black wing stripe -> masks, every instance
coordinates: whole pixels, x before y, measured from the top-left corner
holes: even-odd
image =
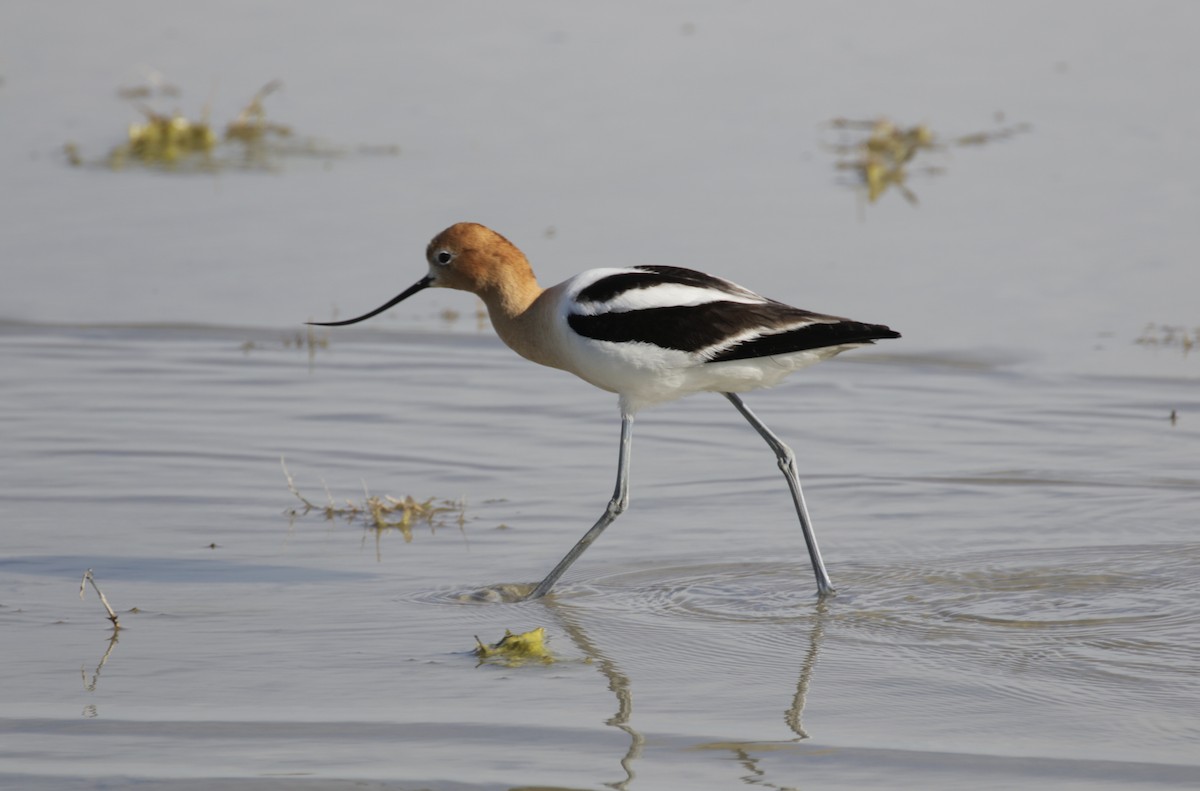
[[[800,322],[822,322],[811,326],[836,328],[846,323],[841,320],[808,312],[777,303],[756,304],[722,301],[690,306],[674,306],[595,315],[572,314],[568,318],[568,325],[581,336],[597,340],[615,342],[643,342],[666,348],[695,353],[718,347],[735,337],[756,331],[767,332],[775,330],[782,336],[807,329],[784,331]],[[818,329],[805,346],[802,342],[798,350],[856,341],[862,332],[853,333],[854,340],[843,340],[836,331]],[[725,358],[738,359],[782,352],[763,351]],[[756,340],[752,338],[723,353],[729,353]],[[796,336],[790,343],[796,344],[803,336]]]
[[[739,343],[716,354],[705,362],[720,362],[763,357],[854,343],[870,343],[878,339],[901,337],[898,333],[885,326],[851,321],[842,321],[835,323],[817,323],[778,333],[758,336]]]
[[[602,278],[582,289],[577,296],[577,300],[582,303],[601,303],[606,302],[628,291],[650,288],[664,284],[684,285],[710,289],[721,293],[748,297],[748,292],[722,279],[686,268],[666,266],[641,266],[637,271],[623,272]]]

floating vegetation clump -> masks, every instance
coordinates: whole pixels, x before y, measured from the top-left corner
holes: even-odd
[[[892,187],[914,206],[918,202],[916,194],[906,185],[911,172],[927,175],[936,175],[944,171],[942,167],[929,164],[916,169],[910,165],[920,152],[943,151],[956,146],[977,146],[1009,138],[1032,129],[1029,124],[1002,126],[990,131],[978,132],[943,140],[924,124],[906,127],[885,118],[873,120],[856,120],[837,118],[825,124],[839,133],[840,139],[826,146],[840,157],[836,165],[837,169],[853,171],[857,176],[856,186],[865,190],[868,201],[873,203]]]
[[[143,106],[144,122],[131,124],[128,133],[128,141],[109,152],[108,165],[115,170],[121,169],[131,160],[147,166],[174,167],[183,160],[195,157],[195,164],[208,170],[216,166],[210,155],[217,144],[217,137],[206,121],[191,121],[179,114],[161,115]]]
[[[421,502],[410,495],[403,498],[373,495],[364,491],[364,500],[360,503],[348,499],[340,506],[326,489],[327,502],[323,504],[314,503],[299,492],[285,463],[281,460],[289,491],[302,503],[303,508],[288,509],[285,513],[293,520],[313,512],[321,513],[328,521],[340,519],[352,524],[356,523],[380,533],[394,529],[402,534],[406,543],[413,539],[413,526],[424,523],[434,532],[452,520],[461,530],[465,523],[465,502],[431,498]]]
[[[1200,326],[1190,327],[1179,325],[1166,325],[1149,322],[1143,330],[1141,335],[1135,340],[1136,344],[1148,347],[1163,348],[1179,348],[1186,357],[1200,342]]]
[[[66,159],[74,167],[96,163],[118,171],[133,166],[173,172],[216,172],[228,169],[253,170],[278,170],[287,157],[305,157],[329,160],[350,154],[397,155],[400,147],[391,145],[348,148],[328,145],[309,138],[298,138],[290,126],[268,118],[264,100],[283,87],[278,79],[265,84],[221,131],[209,120],[210,110],[207,104],[198,118],[189,118],[178,110],[163,113],[147,104],[150,100],[179,97],[179,89],[154,76],[149,85],[118,89],[118,97],[134,103],[143,118],[129,125],[126,141],[114,147],[101,162],[91,163],[83,156],[77,143],[66,143],[63,148]]]
[[[513,667],[534,661],[546,664],[556,661],[545,645],[545,627],[538,627],[525,633],[515,634],[507,629],[505,635],[496,643],[489,645],[485,644],[476,636],[476,647],[473,653],[483,662],[493,662]]]
[[[309,325],[306,331],[296,331],[291,336],[285,337],[282,341],[284,348],[306,349],[311,350],[319,348],[328,348],[329,340],[327,332],[318,333],[313,326]]]
[[[329,345],[328,332],[317,332],[313,325],[308,325],[305,331],[297,331],[291,334],[283,336],[280,342],[283,349],[295,349],[307,351],[310,361],[314,359],[317,349],[327,349]],[[267,344],[260,341],[248,340],[241,344],[241,350],[245,353],[271,347],[271,344]]]

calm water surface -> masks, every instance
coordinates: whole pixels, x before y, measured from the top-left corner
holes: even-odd
[[[673,5],[443,4],[434,8],[219,2],[185,10],[126,2],[75,8],[69,25],[56,5],[10,3],[0,10],[0,272],[0,786],[16,788],[688,788],[1193,788],[1200,785],[1200,462],[1200,357],[1156,327],[1196,328],[1194,141],[1200,107],[1178,101],[1177,76],[1200,70],[1195,3]],[[905,337],[809,370],[747,401],[795,450],[837,596],[819,604],[786,488],[769,451],[723,398],[700,396],[642,413],[634,430],[632,506],[544,601],[514,605],[471,602],[479,587],[537,581],[599,514],[612,488],[618,428],[615,399],[559,372],[530,367],[477,325],[472,298],[429,292],[369,325],[320,335],[316,348],[293,344],[301,321],[372,308],[420,277],[427,238],[461,218],[490,223],[525,248],[547,285],[589,266],[667,262],[714,271],[793,304],[894,325]],[[58,151],[66,140],[99,157],[140,114],[112,94],[150,66],[184,88],[180,109],[198,113],[214,81],[213,118],[228,118],[269,78],[288,85],[267,104],[273,118],[336,144],[397,143],[401,156],[290,163],[278,172],[195,177],[68,167]],[[913,175],[917,207],[894,195],[864,208],[821,143],[823,121],[886,114],[949,136],[1025,121],[1033,130],[1003,143],[937,154],[941,175]],[[367,494],[461,501],[461,516],[383,533],[295,509],[279,459],[309,499],[362,502]],[[477,666],[474,642],[544,625],[555,664]],[[124,625],[116,642],[94,591],[77,592],[89,567]]]
[[[753,403],[798,450],[839,596],[817,604],[800,536],[769,452],[721,398],[698,398],[642,414],[636,439],[633,508],[585,557],[552,600],[518,605],[462,604],[461,595],[483,584],[534,581],[584,529],[608,494],[617,421],[611,400],[556,372],[532,370],[491,337],[355,333],[309,355],[251,331],[10,327],[0,337],[5,369],[23,371],[4,385],[6,550],[0,569],[6,633],[3,763],[12,775],[212,777],[208,754],[223,755],[220,777],[343,777],[582,786],[650,775],[728,786],[749,775],[788,785],[810,777],[845,783],[846,772],[936,774],[986,767],[998,785],[1063,776],[1081,785],[1195,780],[1192,746],[1200,735],[1197,652],[1200,544],[1194,540],[1196,427],[1169,424],[1163,407],[1196,408],[1192,381],[1040,376],[886,355],[818,367],[796,383],[757,395]],[[281,454],[305,494],[362,500],[363,485],[380,494],[466,498],[465,523],[379,533],[310,514],[291,521]],[[543,625],[560,662],[544,667],[475,667],[473,639]],[[126,625],[113,645],[95,597],[77,601],[77,579],[90,567]]]

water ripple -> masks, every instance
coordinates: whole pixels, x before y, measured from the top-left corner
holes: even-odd
[[[901,683],[924,710],[954,716],[965,698],[983,706],[1006,697],[1028,711],[1087,703],[1094,712],[1156,711],[1143,725],[1145,732],[1200,730],[1187,713],[1198,702],[1195,682],[1200,670],[1193,639],[1200,630],[1200,616],[1193,605],[1200,591],[1200,544],[1055,548],[1006,554],[982,553],[873,566],[838,566],[839,595],[818,600],[807,567],[794,563],[720,563],[664,566],[602,575],[564,585],[549,600],[520,607],[547,607],[576,621],[615,654],[632,654],[668,665],[684,651],[704,655],[713,681],[743,673],[747,655],[763,670],[793,668],[802,653],[837,654],[839,675],[850,684],[841,693],[869,708],[882,683]],[[420,593],[425,602],[480,601],[460,590]]]

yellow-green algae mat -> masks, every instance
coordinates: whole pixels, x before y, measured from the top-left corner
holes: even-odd
[[[177,110],[167,113],[158,111],[142,102],[155,96],[177,98],[180,92],[177,87],[157,81],[152,85],[118,90],[118,97],[134,102],[144,120],[129,124],[126,141],[112,149],[103,161],[87,162],[76,143],[68,142],[63,148],[68,163],[77,166],[100,164],[117,171],[133,166],[172,172],[217,172],[228,169],[253,170],[278,170],[284,157],[305,157],[328,161],[350,154],[399,155],[398,145],[361,145],[350,148],[332,146],[310,138],[296,137],[291,127],[268,119],[264,104],[266,98],[282,88],[282,81],[272,80],[257,92],[220,134],[210,120],[207,104],[198,120],[189,119]]]
[[[548,664],[557,661],[545,646],[545,627],[539,627],[517,635],[507,629],[504,636],[496,643],[489,645],[484,643],[476,636],[476,647],[473,652],[481,661],[501,664],[514,667],[533,662]]]

